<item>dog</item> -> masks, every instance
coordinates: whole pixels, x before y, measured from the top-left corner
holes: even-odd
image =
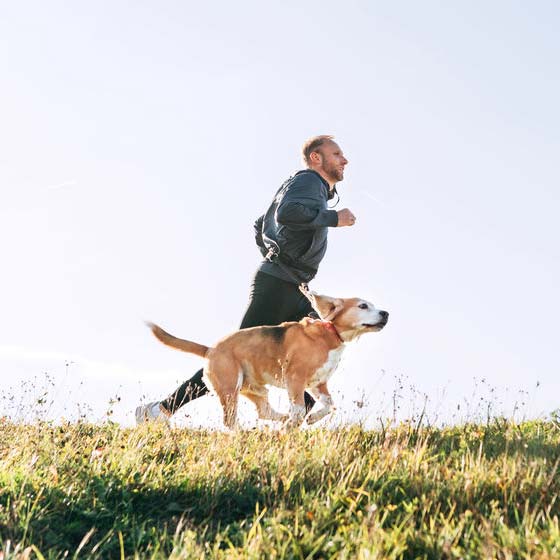
[[[319,316],[320,320],[307,317],[298,322],[285,322],[275,326],[261,326],[243,329],[223,338],[212,348],[173,336],[153,323],[148,324],[156,338],[168,346],[206,358],[207,363],[204,369],[204,378],[218,395],[223,409],[223,422],[227,428],[237,427],[237,411],[239,393],[255,403],[259,418],[276,421],[284,421],[286,429],[298,428],[305,419],[309,425],[317,422],[334,410],[334,403],[326,385],[337,367],[347,343],[368,332],[380,331],[388,322],[389,312],[378,309],[371,303],[359,298],[342,299],[321,295],[302,289],[304,293]],[[283,414],[273,409],[269,403],[267,384],[287,389],[290,402],[289,414]],[[303,392],[307,389],[323,407],[306,415]]]

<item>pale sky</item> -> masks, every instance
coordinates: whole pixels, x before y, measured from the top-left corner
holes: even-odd
[[[560,8],[557,2],[294,2],[241,2],[22,2],[5,4],[0,21],[0,234],[3,249],[0,282],[0,413],[33,412],[32,397],[48,372],[55,402],[47,412],[54,417],[91,407],[90,418],[101,418],[111,397],[120,397],[113,416],[126,424],[143,395],[148,401],[163,398],[202,365],[201,359],[167,349],[153,338],[142,322],[151,319],[176,335],[210,345],[237,328],[247,303],[250,280],[261,258],[253,242],[252,223],[264,211],[281,182],[300,167],[299,146],[312,134],[334,134],[349,160],[338,209],[348,206],[359,219],[353,228],[330,229],[328,253],[311,288],[331,296],[360,296],[391,312],[386,330],[366,336],[350,347],[331,383],[340,417],[354,418],[355,400],[366,394],[368,419],[391,414],[395,389],[401,418],[413,413],[426,393],[432,417],[444,420],[467,418],[492,398],[495,412],[512,413],[516,403],[525,402],[522,414],[542,417],[560,406],[559,294],[560,132]],[[178,425],[208,425],[221,419],[216,399],[208,397],[177,414]]]

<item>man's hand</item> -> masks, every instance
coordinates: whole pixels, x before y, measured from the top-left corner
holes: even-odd
[[[338,216],[338,222],[337,227],[351,226],[355,224],[356,219],[352,212],[349,209],[345,208],[337,212]]]

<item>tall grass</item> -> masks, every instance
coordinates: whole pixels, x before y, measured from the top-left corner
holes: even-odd
[[[484,425],[469,424],[445,428],[421,428],[410,422],[371,432],[358,427],[301,431],[285,434],[267,429],[232,433],[170,429],[163,424],[125,430],[114,424],[0,423],[0,549],[4,558],[512,558],[560,558],[559,501],[560,429],[555,421],[515,423],[497,419]]]

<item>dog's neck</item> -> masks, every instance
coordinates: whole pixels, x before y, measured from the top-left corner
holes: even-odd
[[[322,323],[324,327],[335,335],[341,343],[344,343],[345,341],[341,336],[335,325],[330,321],[322,321]]]
[[[337,329],[337,332],[342,342],[347,343],[355,340],[361,336],[365,332],[359,328],[349,329],[345,330]]]

